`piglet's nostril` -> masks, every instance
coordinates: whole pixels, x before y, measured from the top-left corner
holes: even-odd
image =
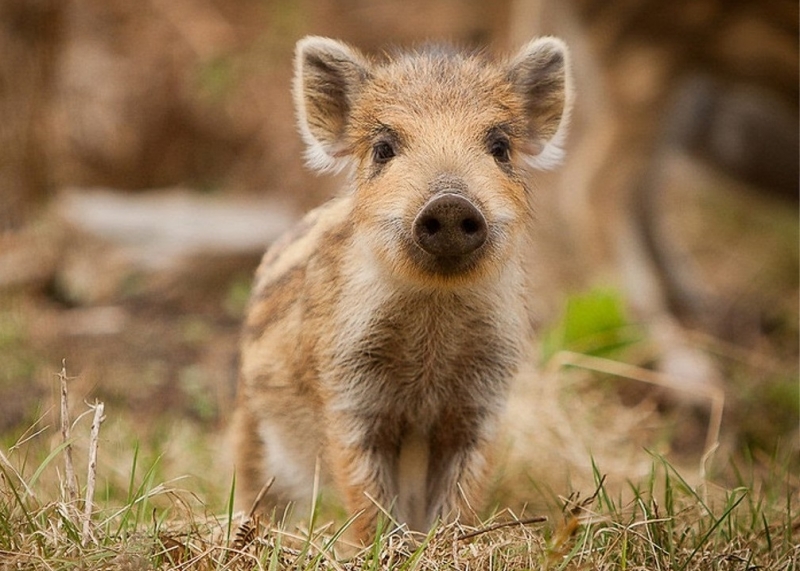
[[[425,217],[421,222],[424,228],[425,232],[431,235],[435,234],[441,229],[441,225],[440,221],[436,218],[432,217]]]
[[[479,209],[463,196],[451,192],[438,195],[426,204],[416,217],[413,227],[413,237],[418,246],[434,256],[452,258],[466,255],[480,248],[484,243],[488,234],[486,221]]]
[[[463,231],[467,234],[472,234],[476,233],[480,231],[482,227],[482,223],[474,218],[465,218],[461,223],[461,227]]]

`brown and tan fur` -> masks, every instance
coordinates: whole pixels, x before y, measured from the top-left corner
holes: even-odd
[[[414,530],[426,530],[438,518],[469,517],[479,505],[491,464],[490,450],[509,385],[531,334],[526,301],[525,254],[533,218],[529,168],[548,168],[558,162],[571,101],[567,51],[561,41],[547,37],[529,43],[513,59],[498,62],[436,46],[373,61],[346,44],[310,36],[297,44],[295,102],[310,164],[321,169],[350,169],[350,184],[345,193],[307,215],[297,228],[267,252],[257,274],[243,335],[239,393],[234,422],[238,507],[246,510],[265,481],[276,478],[263,507],[282,509],[288,501],[309,500],[318,458],[326,479],[335,485],[351,514],[362,513],[355,524],[363,540],[373,533],[379,505]],[[485,221],[485,240],[474,250],[432,254],[417,238],[417,219],[443,196]]]

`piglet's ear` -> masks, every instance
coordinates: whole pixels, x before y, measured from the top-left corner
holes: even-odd
[[[561,40],[549,36],[531,41],[510,61],[508,76],[515,89],[523,98],[529,122],[528,144],[524,150],[526,161],[535,168],[544,169],[553,168],[561,162],[563,155],[562,147],[565,138],[573,98],[568,49]]]
[[[348,149],[345,139],[345,131],[349,121],[354,99],[363,84],[370,77],[370,64],[358,51],[340,42],[326,38],[309,36],[299,41],[296,48],[294,88],[294,98],[300,132],[307,146],[306,156],[310,166],[322,170],[338,170],[347,164]]]

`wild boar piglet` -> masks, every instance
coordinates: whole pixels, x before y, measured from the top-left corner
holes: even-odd
[[[437,519],[468,518],[478,509],[491,465],[491,449],[511,380],[531,338],[525,266],[533,218],[529,168],[551,168],[560,160],[571,100],[568,52],[562,41],[552,38],[535,39],[506,61],[435,45],[373,59],[336,40],[309,36],[297,43],[294,93],[299,125],[311,167],[323,170],[349,170],[348,186],[341,195],[307,214],[297,227],[268,250],[257,272],[242,337],[240,381],[233,425],[238,508],[247,510],[266,480],[276,478],[261,508],[282,510],[289,501],[310,501],[317,462],[351,514],[360,514],[354,527],[364,541],[374,534],[379,505],[413,530],[426,531]]]

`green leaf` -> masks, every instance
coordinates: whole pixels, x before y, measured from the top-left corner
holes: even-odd
[[[595,289],[568,298],[563,315],[552,328],[543,335],[543,355],[545,362],[559,351],[566,350],[601,357],[612,357],[625,348],[642,339],[643,334],[639,326],[631,322],[627,315],[624,300],[618,292],[608,289]]]

